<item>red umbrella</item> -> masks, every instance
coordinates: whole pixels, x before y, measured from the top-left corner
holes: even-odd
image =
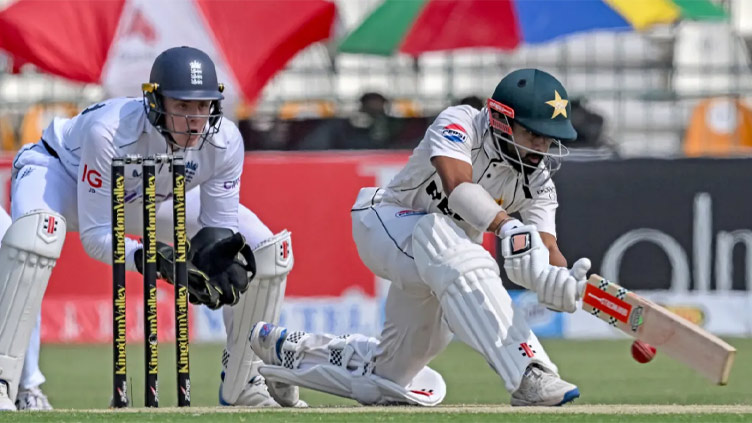
[[[335,4],[326,0],[258,0],[252,1],[230,0],[71,0],[20,0],[0,12],[0,47],[18,60],[34,64],[44,71],[76,81],[88,83],[101,83],[112,95],[139,95],[140,83],[147,81],[152,61],[162,50],[179,45],[189,45],[204,50],[215,60],[220,78],[228,87],[227,93],[241,96],[250,102],[255,101],[268,80],[283,67],[299,51],[312,43],[329,38],[335,16]]]

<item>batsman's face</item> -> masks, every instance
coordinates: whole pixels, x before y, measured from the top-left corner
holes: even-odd
[[[180,100],[166,97],[164,100],[164,107],[166,112],[165,121],[165,126],[168,131],[172,132],[172,137],[177,144],[185,148],[196,146],[207,123],[210,111],[211,101],[207,100]]]
[[[543,154],[547,153],[554,140],[552,138],[543,136],[532,132],[514,121],[512,126],[514,141],[520,148],[518,149],[523,162],[533,166],[537,166],[543,158]]]

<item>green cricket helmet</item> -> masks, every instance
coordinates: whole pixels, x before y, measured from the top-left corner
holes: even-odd
[[[562,144],[562,140],[574,140],[578,135],[571,122],[571,105],[565,88],[553,75],[537,69],[521,69],[512,72],[501,80],[488,102],[489,123],[497,151],[519,171],[529,174],[542,166],[549,171],[549,176],[560,168],[560,159],[568,154],[568,149]],[[552,139],[551,147],[547,152],[541,153],[515,142],[512,129],[512,122],[515,122],[536,135]],[[542,156],[543,160],[536,164],[529,163],[524,160],[520,151],[525,151]]]

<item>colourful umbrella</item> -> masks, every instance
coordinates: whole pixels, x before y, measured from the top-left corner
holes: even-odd
[[[325,0],[191,0],[19,0],[0,12],[0,47],[14,57],[14,62],[31,63],[46,72],[81,82],[102,84],[112,95],[140,95],[140,84],[148,79],[152,61],[162,51],[173,46],[188,45],[202,49],[214,59],[221,81],[227,85],[226,96],[242,96],[249,102],[256,99],[267,81],[299,51],[312,43],[329,38],[336,11],[335,4]]]
[[[342,42],[339,48],[341,52],[389,55],[399,52],[416,56],[425,52],[474,47],[489,47],[510,51],[522,43],[542,43],[572,33],[593,30],[641,30],[656,24],[673,23],[683,18],[694,19],[726,19],[726,12],[709,0],[386,0]]]

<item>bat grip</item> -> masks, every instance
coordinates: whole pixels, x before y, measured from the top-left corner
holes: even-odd
[[[582,299],[585,290],[587,285],[587,279],[583,279],[585,280],[578,281],[577,288],[578,295],[578,299]]]

